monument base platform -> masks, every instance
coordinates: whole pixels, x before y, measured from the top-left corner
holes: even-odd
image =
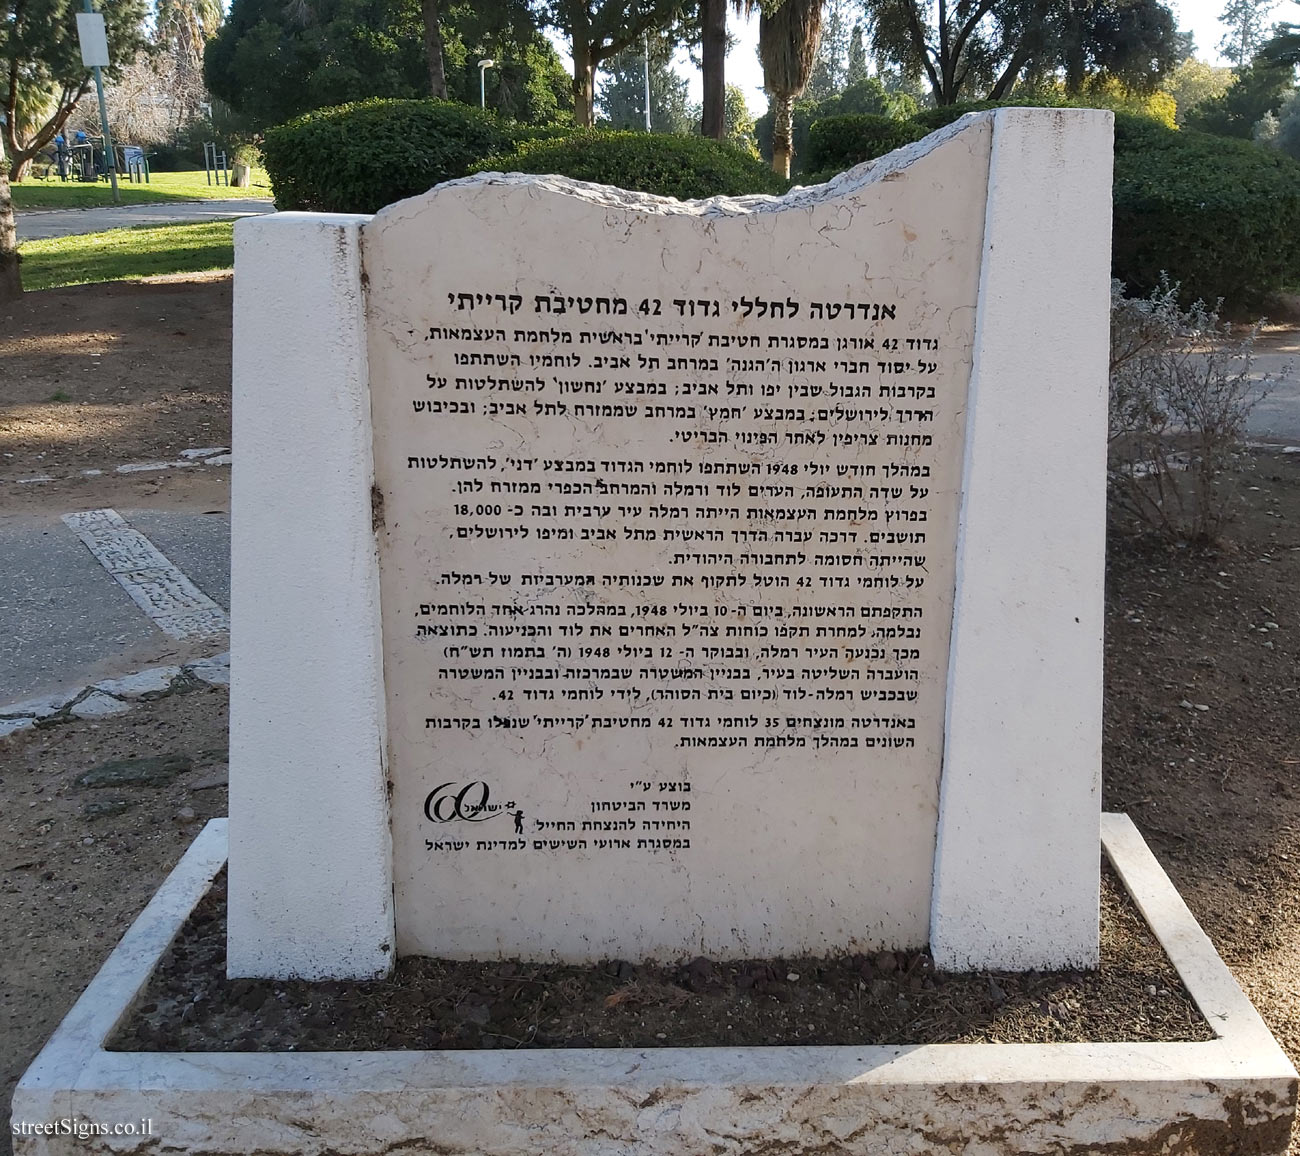
[[[1103,815],[1102,847],[1217,1037],[1208,1042],[562,1050],[335,1053],[120,1053],[102,1047],[226,859],[226,820],[210,821],[20,1081],[13,1100],[14,1156],[49,1156],[86,1150],[75,1126],[124,1125],[136,1134],[96,1137],[97,1150],[125,1153],[416,1154],[483,1156],[641,1156],[953,1153],[983,1156],[1077,1153],[1267,1154],[1285,1152],[1296,1108],[1297,1074],[1126,816]],[[77,1122],[65,1135],[30,1134],[65,1120]]]

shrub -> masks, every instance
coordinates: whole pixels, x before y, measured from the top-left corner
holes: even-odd
[[[475,165],[473,170],[557,174],[575,179],[681,199],[705,198],[717,195],[734,196],[755,193],[782,194],[788,185],[761,162],[730,145],[701,137],[621,132],[581,132],[560,140],[524,141],[511,153],[489,157]]]
[[[1116,114],[1113,273],[1137,294],[1149,293],[1159,287],[1163,273],[1182,286],[1182,301],[1221,299],[1232,313],[1256,306],[1271,293],[1300,278],[1300,164],[1274,150],[1262,148],[1250,142],[1169,129],[1144,118]]]
[[[922,138],[928,132],[913,120],[901,121],[882,116],[862,114],[828,117],[815,122],[810,129],[807,167],[818,172],[826,170],[842,171],[865,160],[874,159]]]
[[[1231,516],[1231,507],[1223,478],[1240,450],[1249,414],[1273,380],[1251,381],[1252,349],[1258,327],[1235,339],[1216,311],[1198,301],[1185,311],[1178,304],[1178,286],[1165,279],[1146,299],[1125,298],[1118,280],[1112,286],[1108,453],[1108,505],[1112,518],[1150,529],[1172,539],[1214,542]]]
[[[1002,106],[997,102],[989,102],[985,101],[941,106],[923,110],[910,119],[913,123],[923,128],[927,134],[945,127],[968,113],[993,109]],[[1012,104],[1018,104],[1021,102],[1006,102]]]
[[[1159,286],[1163,274],[1181,284],[1182,301],[1222,301],[1225,309],[1235,314],[1256,307],[1270,294],[1300,280],[1300,165],[1280,152],[1241,141],[1173,129],[1146,115],[1115,113],[1115,166],[1113,222],[1113,273],[1135,293],[1147,294]],[[818,178],[881,155],[951,123],[968,112],[999,106],[987,103],[931,108],[901,123],[878,117],[836,117],[815,123],[812,130],[812,164]]]
[[[819,101],[803,99],[795,101],[793,108],[792,172],[802,174],[825,167],[812,159],[810,132],[812,124],[827,118],[854,115],[867,115],[883,117],[895,122],[908,118],[916,112],[916,101],[907,93],[889,93],[877,77],[867,77],[850,85],[838,94]],[[773,115],[769,109],[754,124],[760,154],[770,161],[772,152]],[[803,183],[816,183],[806,176]]]
[[[821,171],[832,169],[839,171],[864,161],[876,158],[945,127],[968,113],[1001,107],[996,101],[942,106],[923,110],[904,120],[869,115],[828,117],[815,122],[810,132],[810,169]]]
[[[262,150],[279,209],[372,213],[395,201],[423,192],[436,184],[466,175],[475,161],[507,144],[508,136],[493,115],[468,106],[433,100],[372,100],[313,111],[267,131]]]

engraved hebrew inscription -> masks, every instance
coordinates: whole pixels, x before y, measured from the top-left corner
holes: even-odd
[[[935,835],[957,507],[988,154],[987,129],[963,132],[891,178],[804,205],[729,213],[655,212],[510,180],[446,187],[379,217],[365,238],[377,478],[386,511],[380,546],[399,950],[423,954],[583,959],[693,953],[740,956],[924,943]]]

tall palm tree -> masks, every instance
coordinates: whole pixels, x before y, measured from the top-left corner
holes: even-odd
[[[822,9],[822,0],[783,0],[775,9],[760,9],[759,54],[764,74],[764,88],[772,97],[773,122],[772,169],[788,180],[792,154],[793,102],[804,90],[811,76],[820,40]]]
[[[177,133],[185,121],[197,113],[204,97],[203,68],[204,50],[208,40],[216,33],[224,17],[221,0],[156,0],[154,42],[162,47],[174,66],[173,128]]]
[[[223,11],[220,0],[157,0],[155,11],[155,42],[165,45],[180,55],[195,69],[201,69],[204,46],[209,38],[215,34],[223,19]]]

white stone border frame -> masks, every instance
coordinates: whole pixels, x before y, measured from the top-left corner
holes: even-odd
[[[509,1156],[546,1150],[560,1156],[673,1156],[706,1150],[729,1156],[838,1150],[849,1156],[887,1151],[979,1151],[997,1156],[1034,1152],[1161,1151],[1213,1154],[1231,1150],[1283,1152],[1295,1111],[1296,1073],[1126,816],[1105,815],[1102,825],[1103,848],[1214,1031],[1212,1041],[1178,1043],[984,1044],[871,1047],[776,1047],[333,1053],[131,1053],[103,1051],[103,1043],[126,1014],[160,958],[225,861],[226,822],[210,821],[17,1085],[14,1121],[152,1119],[154,1137],[113,1138],[114,1152],[348,1154],[393,1152],[435,1140],[438,1152]],[[15,1156],[53,1156],[82,1150],[75,1137],[15,1137]]]

